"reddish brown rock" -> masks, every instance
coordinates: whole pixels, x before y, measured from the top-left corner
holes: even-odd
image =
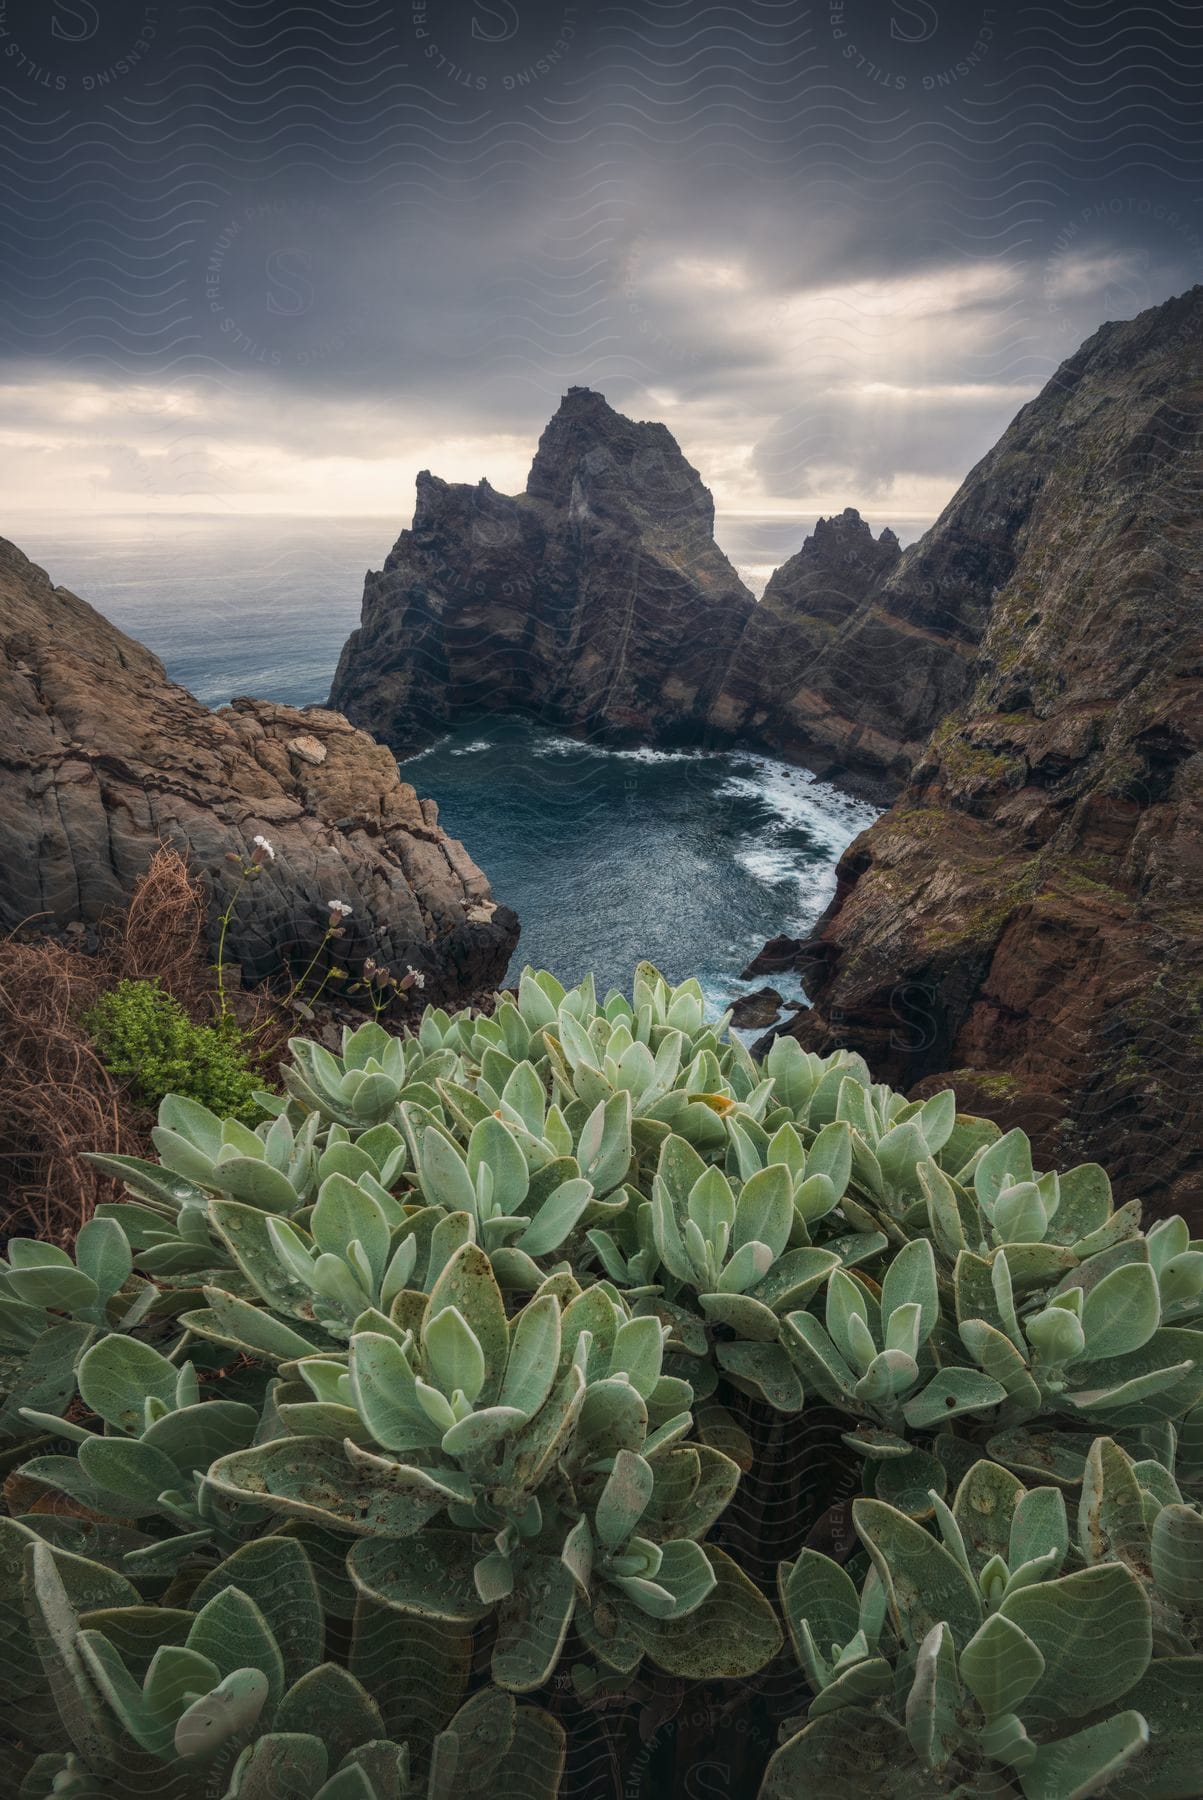
[[[783,996],[775,989],[768,986],[739,997],[731,1005],[731,1024],[737,1029],[764,1029],[776,1024],[783,1004]]]
[[[912,591],[925,570],[942,596],[942,621],[978,646],[971,667],[973,684],[925,747],[897,804],[844,855],[836,898],[818,930],[829,955],[807,978],[814,1007],[788,1028],[816,1049],[845,1043],[864,1052],[878,1076],[922,1095],[954,1079],[970,1106],[1033,1127],[1045,1165],[1093,1157],[1106,1163],[1123,1198],[1142,1194],[1158,1212],[1182,1209],[1203,1221],[1203,504],[1203,287],[1132,320],[1103,327],[1022,412],[922,542],[907,553],[885,591]]]
[[[462,1001],[499,983],[517,938],[517,919],[492,903],[487,878],[437,824],[437,809],[401,780],[393,754],[335,712],[240,699],[214,714],[169,680],[157,659],[0,539],[0,748],[5,778],[0,787],[0,924],[8,930],[27,922],[55,929],[94,921],[121,905],[161,841],[175,844],[210,881],[217,911],[239,878],[226,853],[249,855],[256,834],[268,838],[277,854],[242,891],[228,937],[228,957],[256,981],[311,953],[326,929],[330,899],[342,899],[354,909],[338,958],[352,968],[368,953],[399,969],[409,964],[425,973],[427,997]]]

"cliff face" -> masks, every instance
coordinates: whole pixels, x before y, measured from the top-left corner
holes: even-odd
[[[415,517],[380,571],[367,577],[361,625],[343,650],[330,702],[397,748],[417,746],[462,716],[516,710],[563,728],[610,740],[646,742],[755,742],[868,785],[897,785],[905,770],[895,735],[858,717],[848,680],[864,652],[844,644],[851,617],[893,655],[893,634],[864,603],[898,561],[898,544],[889,532],[877,542],[855,512],[825,524],[774,581],[772,600],[759,607],[715,542],[712,497],[663,425],[630,422],[589,389],[573,388],[542,436],[524,495],[504,497],[483,481],[474,488],[419,475]]]
[[[492,900],[487,880],[459,844],[440,830],[435,806],[400,780],[393,755],[334,712],[242,700],[213,714],[168,679],[158,660],[33,564],[14,546],[0,539],[0,923],[4,930],[28,922],[57,927],[96,920],[122,903],[161,840],[177,845],[211,881],[219,902],[237,879],[226,853],[248,854],[255,834],[267,836],[277,854],[241,897],[229,937],[228,955],[253,979],[266,976],[321,941],[329,899],[342,899],[354,909],[341,960],[373,954],[393,968],[411,965],[426,974],[428,997],[461,1000],[500,982],[517,936],[517,920]]]
[[[419,475],[413,529],[403,533],[381,573],[367,576],[361,628],[348,640],[335,679],[330,702],[398,748],[417,744],[472,712],[519,710],[564,727],[637,741],[697,733],[704,721],[741,626],[754,601],[714,541],[711,497],[664,427],[628,422],[587,389],[572,389],[540,441],[525,495],[504,497],[483,481],[474,488]]]
[[[759,744],[897,805],[843,858],[837,895],[815,941],[793,950],[815,1003],[791,1028],[810,1045],[860,1048],[881,1077],[923,1093],[954,1075],[967,1103],[1006,1122],[1035,1123],[1045,1164],[1093,1155],[1107,1163],[1123,1196],[1140,1192],[1159,1206],[1203,1210],[1203,639],[1203,288],[1129,321],[1106,326],[1070,359],[972,472],[930,533],[905,553],[850,512],[821,525],[755,604],[713,544],[711,499],[663,427],[631,424],[588,390],[572,390],[542,439],[525,495],[514,499],[421,477],[416,521],[366,588],[362,627],[346,646],[333,699],[392,743],[413,744],[471,711],[515,708],[599,736]],[[788,967],[789,948],[777,939],[755,972]]]
[[[884,584],[882,603],[965,650],[967,679],[951,707],[919,758],[899,802],[845,854],[834,904],[801,957],[815,1007],[790,1028],[816,1049],[847,1043],[864,1052],[879,1077],[925,1094],[954,1077],[966,1103],[1007,1123],[1040,1121],[1044,1161],[1093,1156],[1108,1165],[1124,1197],[1141,1193],[1159,1209],[1203,1210],[1203,287],[1127,322],[1105,326],[1069,360],[969,477],[941,519]]]

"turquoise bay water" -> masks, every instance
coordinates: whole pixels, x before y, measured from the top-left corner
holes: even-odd
[[[524,926],[514,971],[528,960],[571,981],[593,968],[602,987],[628,984],[635,961],[647,956],[675,980],[696,972],[716,1008],[749,989],[738,974],[771,934],[802,934],[815,922],[833,891],[835,861],[875,812],[799,770],[751,753],[604,751],[517,719],[491,719],[466,725],[403,764],[404,777],[440,803],[442,822],[489,874],[496,896],[516,910]],[[358,617],[364,570],[380,565],[397,532],[395,520],[229,520],[193,516],[170,519],[87,521],[66,532],[56,520],[10,527],[24,551],[161,657],[170,675],[211,706],[244,692],[297,705],[324,703],[339,650]],[[724,547],[743,570],[788,553],[779,521],[757,535],[752,524]],[[799,990],[780,979],[774,983],[789,997]]]
[[[812,925],[832,893],[834,864],[843,848],[874,816],[873,809],[848,799],[804,772],[757,755],[598,749],[521,720],[496,718],[464,727],[401,766],[404,777],[439,800],[443,825],[462,839],[491,877],[496,895],[514,906],[524,924],[517,965],[528,960],[573,981],[592,968],[601,986],[627,986],[635,962],[647,956],[675,981],[696,973],[716,1006],[749,989],[737,976],[768,937],[782,930],[798,935]]]

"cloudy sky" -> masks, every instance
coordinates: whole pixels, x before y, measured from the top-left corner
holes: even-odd
[[[6,536],[45,514],[299,513],[409,516],[416,469],[519,489],[539,431],[567,385],[588,383],[629,414],[665,419],[715,492],[721,514],[805,519],[851,503],[909,539],[928,523],[1017,409],[1090,331],[1203,279],[1199,92],[1203,69],[1203,10],[1189,1],[1062,0],[989,6],[968,0],[357,0],[193,0],[0,0],[0,80],[8,191],[0,202],[0,460]]]

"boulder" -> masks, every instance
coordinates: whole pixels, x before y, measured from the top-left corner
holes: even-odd
[[[768,986],[740,997],[733,1002],[731,1023],[735,1029],[762,1029],[773,1026],[779,1017],[784,997],[776,990]]]

